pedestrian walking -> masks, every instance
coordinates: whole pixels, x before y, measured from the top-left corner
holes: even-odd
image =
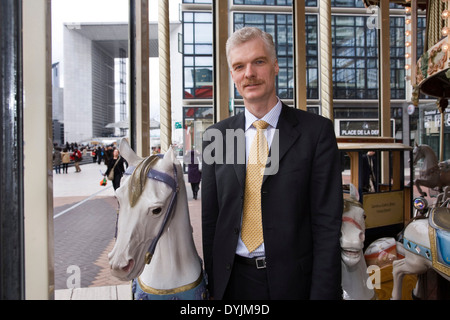
[[[75,163],[76,172],[81,172],[80,163],[82,159],[82,155],[79,149],[77,148],[76,147],[73,153],[73,159]]]
[[[61,166],[62,160],[61,153],[61,149],[60,147],[56,147],[54,148],[53,157],[53,163],[56,175],[61,173]]]
[[[63,173],[68,173],[68,166],[70,162],[70,155],[67,148],[64,148],[62,152],[61,151],[61,155],[62,165]]]
[[[191,185],[194,200],[197,200],[198,192],[200,188],[201,176],[201,155],[195,150],[191,150],[186,153],[184,157],[184,161],[188,168],[188,181]]]
[[[100,166],[102,159],[103,161],[104,155],[104,147],[102,146],[100,147],[98,147],[97,152],[97,162]],[[105,164],[107,164],[106,161]]]
[[[105,175],[110,181],[111,179],[113,184],[114,190],[115,190],[120,187],[120,181],[125,171],[125,165],[128,165],[127,164],[123,157],[120,156],[119,151],[118,149],[114,149],[113,154],[109,161],[107,165],[108,165],[107,172],[106,170]],[[110,177],[110,173],[112,173],[111,175]]]
[[[93,148],[91,154],[93,161],[94,164],[97,160],[97,148]]]

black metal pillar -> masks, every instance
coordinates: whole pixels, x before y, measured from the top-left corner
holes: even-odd
[[[23,175],[23,109],[22,86],[22,0],[0,0],[0,66],[1,70],[0,95],[1,106],[0,115],[1,131],[0,148],[0,299],[16,300],[25,298],[24,271],[24,226]]]

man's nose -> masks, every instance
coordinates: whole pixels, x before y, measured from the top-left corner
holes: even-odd
[[[255,76],[255,72],[254,68],[252,64],[247,64],[245,68],[245,77],[250,78],[254,77]]]

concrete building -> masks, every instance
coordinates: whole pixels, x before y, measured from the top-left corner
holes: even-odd
[[[64,142],[64,119],[63,90],[60,85],[60,75],[61,77],[60,63],[58,62],[53,64],[52,65],[52,106],[53,104],[52,113],[53,142],[62,145]]]
[[[126,68],[127,63],[129,30],[127,23],[65,23],[64,28],[64,56],[63,60],[64,94],[64,139],[69,142],[82,142],[98,137],[108,137],[116,134],[115,128],[107,125],[121,121],[126,120],[128,111],[127,87],[128,73],[117,69]],[[151,99],[158,102],[159,94],[151,94],[159,91],[158,81],[158,28],[156,22],[149,25],[150,47],[150,91]],[[178,33],[181,33],[181,22],[172,22],[171,27],[171,65],[175,73],[181,69],[182,57],[178,52]],[[172,100],[175,108],[179,106],[181,111],[181,82],[179,77],[173,76]]]

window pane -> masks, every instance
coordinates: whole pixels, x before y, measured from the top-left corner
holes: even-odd
[[[257,27],[269,33],[273,36],[276,46],[280,69],[279,75],[277,79],[277,93],[280,97],[292,99],[293,97],[294,68],[293,55],[293,38],[292,15],[288,14],[271,14],[249,13],[234,13],[234,30],[247,26]],[[318,72],[317,27],[317,15],[306,15],[306,30],[307,74],[308,81],[307,86],[307,99],[318,99],[318,90],[317,76]],[[235,98],[241,98],[236,89],[235,91]],[[245,0],[241,0],[239,4],[250,4]],[[292,5],[292,1],[282,1],[288,5]],[[268,3],[262,0],[259,3],[263,5]],[[280,5],[280,1],[276,1],[276,4]]]
[[[212,73],[213,59],[212,55],[213,51],[212,18],[211,12],[183,12],[184,21],[187,17],[192,19],[192,23],[184,23],[184,35],[183,39],[184,43],[184,76],[183,74],[184,99],[208,99],[212,98]]]
[[[355,16],[332,16],[333,59],[334,89],[333,93],[335,98],[373,99],[377,98],[378,84],[378,47],[377,30],[366,28],[366,21],[367,17]],[[405,96],[404,47],[405,40],[404,35],[404,17],[390,17],[390,24],[391,85],[391,97],[395,99],[404,99]],[[352,5],[352,0],[344,0],[340,1],[332,1],[336,4],[347,5]],[[344,92],[339,92],[339,90],[344,90]]]

